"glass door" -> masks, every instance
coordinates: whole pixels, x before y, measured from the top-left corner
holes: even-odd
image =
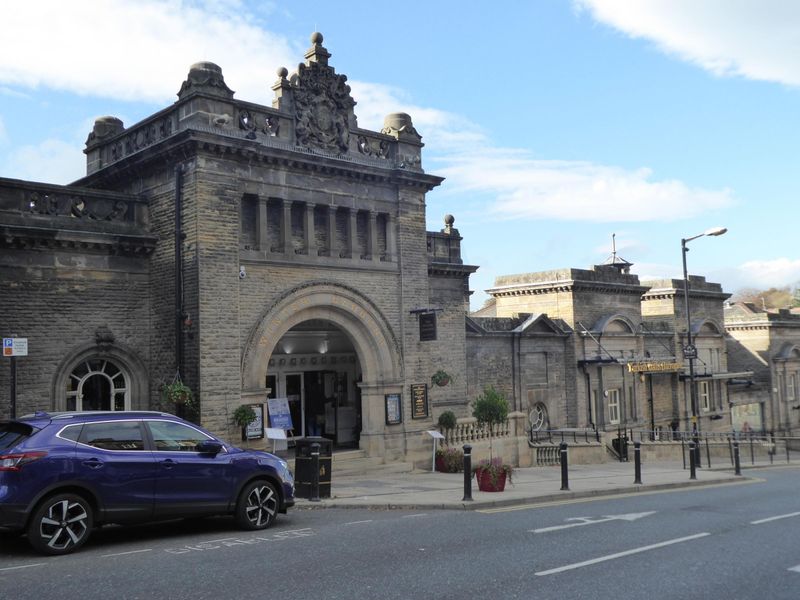
[[[304,419],[305,405],[303,377],[303,373],[288,373],[284,375],[284,393],[288,401],[291,418],[294,429],[289,432],[289,439],[293,439],[305,436],[305,424]]]

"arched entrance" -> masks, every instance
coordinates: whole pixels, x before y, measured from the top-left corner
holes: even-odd
[[[347,400],[356,402],[360,394],[360,422],[354,426],[359,431],[359,446],[373,456],[383,456],[385,452],[385,394],[402,393],[401,360],[400,347],[386,319],[372,302],[357,291],[339,284],[327,282],[313,282],[289,291],[265,310],[247,341],[243,355],[243,399],[266,397],[268,376],[276,375],[275,383],[278,393],[288,390],[280,380],[276,361],[285,360],[284,367],[291,366],[293,348],[288,355],[282,341],[294,341],[303,337],[306,331],[309,343],[323,344],[325,332],[329,332],[331,342],[334,334],[353,358],[352,369],[336,370],[336,382],[329,374],[328,393],[339,383],[341,372],[354,378],[348,382]],[[306,372],[322,364],[318,346],[317,352],[306,355]],[[288,382],[295,387],[289,390],[296,394],[298,385],[305,385],[306,374]],[[320,374],[322,390],[316,393],[326,394],[324,374]],[[318,360],[316,365],[309,364],[315,353]],[[313,369],[319,372],[332,369]],[[301,366],[298,359],[294,366]]]

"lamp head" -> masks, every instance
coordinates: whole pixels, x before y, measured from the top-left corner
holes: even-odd
[[[703,235],[708,236],[719,236],[724,234],[727,232],[727,228],[723,227],[714,227],[716,228],[711,228],[705,231]]]

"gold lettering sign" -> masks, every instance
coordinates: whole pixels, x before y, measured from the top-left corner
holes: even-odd
[[[651,373],[674,372],[679,371],[683,368],[683,364],[679,362],[657,361],[646,361],[648,362],[628,363],[628,371],[634,373]]]

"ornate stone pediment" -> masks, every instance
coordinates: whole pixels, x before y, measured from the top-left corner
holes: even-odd
[[[341,153],[347,152],[349,148],[350,132],[350,119],[355,103],[350,94],[350,87],[346,84],[347,76],[336,74],[334,69],[327,64],[327,60],[330,55],[322,45],[322,35],[316,32],[311,39],[313,45],[306,54],[307,63],[299,65],[297,73],[292,76],[291,81],[295,112],[295,134],[298,143],[303,146]]]

